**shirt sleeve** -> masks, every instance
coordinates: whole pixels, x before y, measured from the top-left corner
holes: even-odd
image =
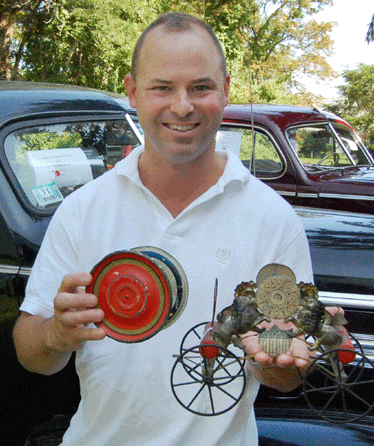
[[[25,291],[25,298],[19,310],[48,318],[53,316],[54,311],[53,306],[53,302],[64,276],[70,272],[79,272],[79,266],[75,236],[79,222],[79,213],[74,212],[75,205],[71,203],[72,200],[65,199],[56,211],[47,230],[34,264]],[[73,212],[76,218],[68,218]]]

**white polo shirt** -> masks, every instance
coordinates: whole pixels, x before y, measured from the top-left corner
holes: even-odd
[[[274,262],[288,265],[295,273],[298,281],[312,282],[312,273],[308,245],[301,223],[292,209],[278,194],[251,175],[236,156],[229,153],[226,167],[220,180],[174,219],[169,212],[155,196],[141,183],[137,168],[141,146],[111,170],[67,197],[58,208],[48,229],[28,283],[26,296],[20,310],[46,317],[53,316],[53,301],[63,276],[70,272],[89,271],[107,254],[146,245],[161,248],[177,259],[185,271],[189,285],[188,303],[182,315],[173,325],[146,341],[134,344],[121,343],[109,338],[97,342],[89,341],[77,352],[76,364],[81,386],[82,401],[64,438],[63,446],[195,446],[199,445],[252,446],[257,445],[257,432],[252,407],[258,391],[258,383],[250,376],[245,395],[237,406],[229,412],[215,417],[202,417],[189,412],[179,405],[172,394],[170,383],[170,373],[183,336],[194,325],[211,319],[213,290],[215,279],[219,280],[217,311],[232,303],[235,286],[243,281],[254,280],[262,266]]]

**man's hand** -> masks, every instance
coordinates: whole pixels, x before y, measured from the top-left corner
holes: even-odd
[[[290,349],[276,358],[271,357],[263,351],[259,343],[257,333],[251,332],[242,336],[241,341],[245,346],[245,352],[253,359],[247,362],[251,372],[260,383],[277,389],[283,392],[288,392],[298,387],[302,381],[301,377],[306,370],[312,358],[312,354],[308,349],[308,345],[303,339],[293,338]],[[262,326],[268,329],[275,323],[279,328],[287,330],[295,326],[291,323],[285,323],[279,320],[268,323],[263,323]]]
[[[88,285],[92,279],[91,275],[86,273],[72,273],[65,276],[54,300],[54,315],[48,319],[43,317],[22,312],[14,328],[14,338],[18,359],[25,368],[31,371],[49,375],[62,370],[70,359],[72,352],[78,349],[88,340],[102,340],[106,334],[103,329],[87,327],[90,323],[102,321],[105,315],[101,309],[95,308],[98,302],[97,297],[91,294],[85,293],[84,287]]]
[[[245,352],[249,355],[251,355],[254,361],[263,366],[278,365],[283,367],[294,364],[298,367],[305,367],[309,362],[311,353],[308,349],[308,345],[302,339],[296,338],[293,339],[291,346],[287,353],[281,354],[277,358],[273,358],[263,351],[259,343],[258,336],[256,332],[250,332],[242,336],[241,341],[245,346]],[[277,320],[270,323],[265,322],[261,324],[261,327],[268,329],[275,324],[280,328],[286,330],[294,328],[293,323],[284,323],[283,321]]]
[[[298,387],[302,382],[302,377],[306,371],[310,363],[314,358],[315,354],[308,349],[309,345],[304,341],[302,336],[293,339],[289,350],[285,353],[280,355],[276,358],[271,357],[263,351],[259,343],[257,333],[250,332],[242,336],[241,341],[245,347],[245,352],[250,356],[251,360],[247,361],[248,366],[251,372],[259,382],[267,386],[275,388],[283,392],[288,392]],[[269,329],[274,323],[283,330],[295,329],[295,327],[291,322],[287,323],[281,320],[274,320],[270,323],[264,322],[259,326]],[[326,307],[327,312],[332,316],[339,312],[344,316],[344,310],[339,307]]]
[[[69,273],[63,280],[54,301],[54,315],[50,321],[47,341],[49,348],[62,352],[71,352],[77,350],[86,340],[101,340],[106,336],[105,331],[99,328],[87,328],[88,324],[102,321],[105,315],[101,309],[95,308],[98,302],[97,296],[85,293],[84,288],[91,282],[92,278],[90,274],[84,273]]]

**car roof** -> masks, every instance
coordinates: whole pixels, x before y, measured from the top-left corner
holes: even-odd
[[[127,102],[126,97],[118,94],[77,86],[46,83],[9,81],[0,81],[0,125],[10,120],[28,116],[42,117],[44,114],[69,115],[106,113],[113,114],[123,113]],[[116,100],[119,99],[120,103]]]
[[[223,120],[227,122],[251,122],[252,115],[255,124],[267,123],[270,121],[276,122],[277,125],[283,129],[288,126],[309,123],[314,123],[332,121],[339,122],[350,127],[348,123],[341,118],[327,111],[319,109],[315,107],[306,107],[291,105],[269,104],[231,104],[225,107]]]

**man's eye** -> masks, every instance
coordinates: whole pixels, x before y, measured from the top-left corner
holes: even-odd
[[[209,86],[205,85],[199,85],[195,87],[195,90],[199,92],[204,92],[209,90],[210,88]]]
[[[153,90],[158,91],[169,91],[170,89],[170,87],[166,86],[157,86],[153,87]]]

